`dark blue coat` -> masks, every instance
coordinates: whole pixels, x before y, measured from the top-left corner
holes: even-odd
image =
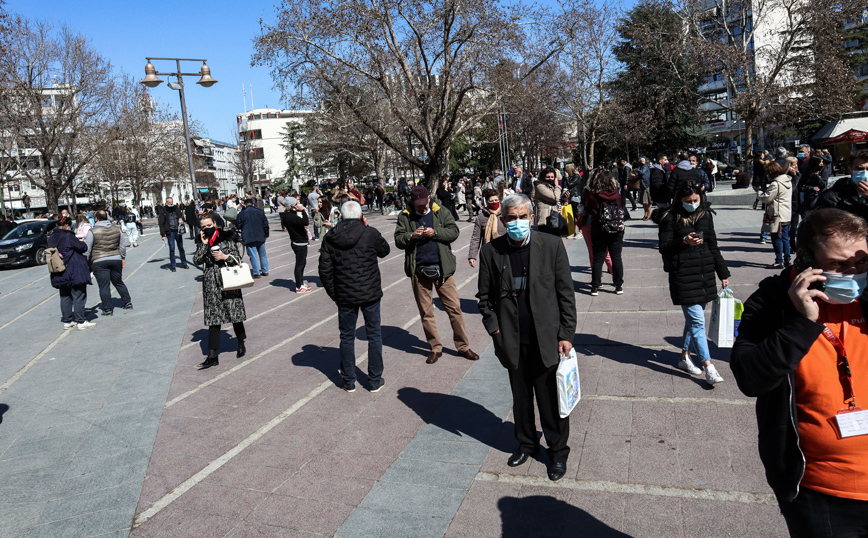
[[[264,243],[269,236],[269,224],[264,212],[261,210],[252,206],[246,206],[238,215],[236,221],[236,226],[241,229],[243,244],[248,245],[259,242]]]
[[[48,239],[48,247],[56,247],[63,258],[67,269],[63,273],[51,274],[51,285],[56,289],[91,283],[90,270],[87,260],[83,254],[88,250],[85,242],[78,239],[73,232],[57,227]]]

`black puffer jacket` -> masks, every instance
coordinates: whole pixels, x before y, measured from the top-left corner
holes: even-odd
[[[666,215],[660,223],[658,248],[663,257],[664,269],[669,272],[670,295],[674,305],[693,305],[709,303],[718,295],[715,274],[722,280],[731,276],[719,250],[711,214],[707,210],[702,214],[694,225],[682,225],[680,212],[673,211]],[[703,232],[703,243],[697,246],[688,246],[683,240],[692,232]]]
[[[856,187],[852,182],[849,176],[845,178],[841,178],[830,188],[829,188],[821,194],[817,206],[819,208],[835,208],[843,210],[856,215],[864,219],[868,219],[868,198],[861,196]]]
[[[383,295],[377,258],[383,258],[389,254],[391,248],[377,229],[366,225],[359,219],[348,219],[342,221],[326,234],[320,251],[319,274],[322,284],[331,299],[341,306],[359,306],[371,304],[381,299]]]

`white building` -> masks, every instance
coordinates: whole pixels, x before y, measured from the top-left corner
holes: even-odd
[[[212,173],[217,183],[216,192],[218,197],[227,196],[244,192],[243,181],[236,162],[238,149],[237,145],[208,138],[193,137],[193,153],[201,159],[203,166],[195,171],[200,172]],[[204,185],[196,185],[201,189]]]
[[[305,119],[316,113],[312,110],[286,110],[267,108],[260,108],[236,115],[239,137],[239,145],[252,151],[253,157],[256,161],[255,183],[260,187],[264,187],[281,178],[287,169],[287,162],[285,152],[282,147],[284,127],[289,123],[295,123],[304,125]]]

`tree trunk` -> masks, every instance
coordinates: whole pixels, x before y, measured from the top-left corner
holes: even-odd
[[[745,121],[745,157],[753,152],[752,135],[753,137],[753,121],[749,122]]]
[[[49,212],[53,214],[59,214],[59,203],[58,205],[59,194],[56,183],[50,178],[45,181],[44,191],[46,202],[46,206]]]

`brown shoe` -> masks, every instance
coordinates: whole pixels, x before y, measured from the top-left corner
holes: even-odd
[[[267,272],[263,272],[262,271],[261,276],[266,277],[264,276],[268,276],[269,273]]]
[[[473,350],[468,349],[468,350],[462,352],[458,352],[458,355],[465,358],[469,360],[475,361],[479,359],[479,355],[472,351]]]
[[[261,278],[261,276],[257,274],[255,275],[253,275],[254,280],[255,279],[257,279]]]
[[[425,362],[428,364],[435,364],[442,355],[442,352],[434,352],[432,351],[429,355]]]

